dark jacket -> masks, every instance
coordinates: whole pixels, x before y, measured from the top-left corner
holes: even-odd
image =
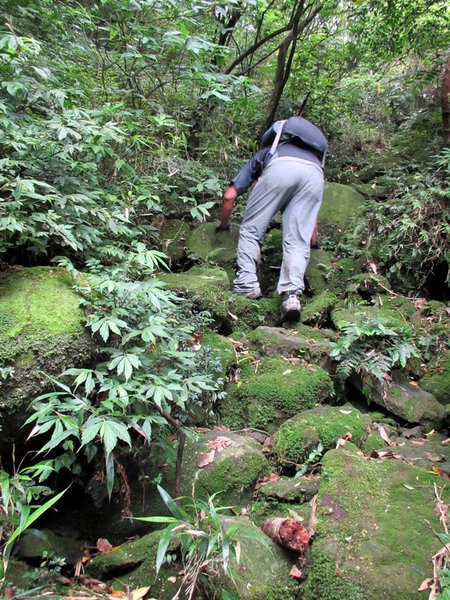
[[[323,168],[325,156],[328,144],[326,138],[320,129],[302,117],[292,117],[285,122],[279,143],[273,156],[270,155],[271,146],[282,121],[277,121],[264,134],[262,138],[262,149],[251,158],[232,181],[239,195],[245,193],[252,183],[260,177],[265,166],[273,159],[280,157],[293,157],[309,161]]]

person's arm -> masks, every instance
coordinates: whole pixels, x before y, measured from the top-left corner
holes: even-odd
[[[238,195],[237,188],[233,184],[223,193],[222,201],[220,223],[216,229],[216,231],[228,231],[230,226],[229,223],[230,216],[234,206],[234,203]]]

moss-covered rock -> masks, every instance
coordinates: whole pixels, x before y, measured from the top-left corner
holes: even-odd
[[[263,323],[273,324],[278,322],[280,301],[278,296],[254,300],[238,295],[232,294],[230,290],[231,284],[226,271],[218,267],[210,266],[196,266],[182,273],[165,273],[158,276],[170,289],[180,295],[190,299],[194,311],[209,311],[212,315],[216,322],[216,326],[228,333],[235,330],[248,331]]]
[[[423,378],[419,382],[421,389],[432,394],[440,403],[445,404],[450,403],[450,352],[446,352],[438,362],[435,368],[434,368]]]
[[[438,402],[433,395],[421,389],[415,382],[411,382],[401,371],[393,371],[393,380],[387,392],[383,389],[377,386],[371,387],[369,390],[366,386],[362,386],[360,380],[355,377],[352,380],[356,386],[360,388],[367,400],[381,406],[396,416],[412,424],[422,424],[431,428],[435,427],[439,429],[446,417],[446,410],[444,406]]]
[[[283,247],[282,242],[283,234],[281,228],[272,228],[266,235],[263,244],[261,254],[262,261],[259,270],[259,279],[261,288],[263,291],[270,290],[275,290],[279,277],[283,255]]]
[[[331,255],[326,251],[322,249],[312,249],[307,269],[305,275],[306,288],[309,294],[316,296],[330,289],[331,288],[330,277],[333,271]]]
[[[297,557],[279,547],[246,517],[226,517],[223,521],[226,528],[238,526],[247,529],[237,533],[235,538],[239,540],[241,547],[241,557],[240,564],[236,568],[235,583],[220,575],[213,578],[211,587],[215,590],[217,599],[221,597],[222,589],[234,594],[241,600],[293,600],[297,597],[298,585],[289,578],[289,572]]]
[[[332,309],[335,305],[337,301],[336,295],[332,292],[328,291],[324,291],[312,299],[309,303],[302,307],[300,321],[305,324],[316,325],[322,325],[326,323]]]
[[[328,373],[321,368],[308,364],[291,364],[280,358],[273,358],[265,357],[259,362],[257,374],[250,368],[242,371],[242,382],[239,388],[239,394],[243,404],[243,411],[246,416],[247,425],[272,431],[278,424],[302,410],[310,408],[316,404],[322,402],[333,394],[333,385]]]
[[[28,406],[31,400],[49,387],[49,380],[47,376],[58,377],[66,368],[84,366],[93,354],[93,344],[83,325],[83,313],[80,307],[80,299],[72,289],[73,279],[65,269],[46,267],[16,268],[0,274],[0,366],[9,366],[15,369],[13,376],[0,383],[0,413],[2,417],[2,443],[17,435],[17,429],[26,419]]]
[[[268,463],[258,444],[251,439],[231,432],[213,431],[199,434],[198,440],[187,440],[183,454],[182,473],[182,495],[190,495],[192,491],[192,485],[195,479],[196,498],[205,498],[220,491],[220,503],[240,506],[244,505],[252,495],[255,484],[259,477],[268,471]],[[226,445],[220,449],[214,451],[214,446],[218,438],[226,438]],[[199,463],[205,455],[209,455],[212,460],[203,467],[199,467]]]
[[[394,600],[414,600],[422,597],[417,590],[423,580],[430,575],[432,568],[431,557],[442,545],[433,532],[441,529],[435,511],[434,485],[437,479],[433,474],[399,461],[369,461],[350,443],[341,448],[328,452],[322,460],[323,474],[318,500],[318,514],[317,534],[312,550],[312,562],[307,580],[302,588],[305,600]]]
[[[296,557],[280,548],[269,539],[247,517],[222,517],[224,530],[234,526],[238,529],[232,538],[240,541],[241,557],[239,565],[232,564],[236,575],[234,582],[224,575],[220,568],[210,571],[206,584],[212,597],[219,598],[223,589],[235,594],[242,600],[294,600],[297,586],[289,578],[289,572]],[[137,540],[131,541],[113,549],[111,552],[97,555],[88,565],[88,574],[108,581],[115,587],[126,585],[133,589],[151,586],[147,596],[163,600],[168,600],[174,597],[182,581],[182,574],[178,573],[176,562],[171,567],[165,562],[158,576],[156,574],[156,557],[158,545],[162,535],[162,531],[155,531]],[[179,543],[175,536],[168,547],[168,552],[173,554]]]
[[[367,423],[360,411],[350,405],[345,405],[341,407],[321,406],[305,411],[283,423],[275,436],[274,443],[274,452],[281,463],[300,464],[307,458],[309,453],[322,443],[324,450],[332,448],[338,440],[347,433],[352,434],[352,441],[361,446],[367,437]]]
[[[281,478],[277,481],[260,484],[257,491],[257,496],[268,500],[272,499],[278,502],[285,502],[302,504],[310,501],[319,490],[320,478]]]
[[[300,357],[314,364],[326,369],[330,368],[331,362],[329,356],[331,349],[331,341],[335,339],[335,334],[333,331],[324,329],[315,329],[302,324],[297,324],[294,330],[280,327],[272,327],[262,326],[249,333],[246,338],[250,345],[256,349],[262,354],[275,355],[281,355],[285,357]]]
[[[229,266],[234,264],[239,233],[239,226],[235,224],[230,224],[230,230],[226,232],[216,232],[216,223],[210,222],[199,224],[192,232],[187,242],[187,247],[189,254],[210,264],[214,264],[224,266]]]
[[[189,297],[195,310],[207,310],[222,317],[227,315],[228,298],[230,291],[230,282],[226,271],[218,267],[193,266],[190,270],[179,273],[162,273],[157,278],[164,282],[169,289],[182,296]]]
[[[162,225],[160,230],[159,241],[161,249],[169,258],[169,264],[178,263],[182,259],[185,254],[187,240],[190,234],[190,228],[187,223],[179,219],[167,219]]]
[[[324,192],[322,205],[318,217],[320,242],[329,241],[335,244],[339,242],[342,236],[349,228],[351,223],[350,219],[358,215],[361,211],[364,205],[364,197],[354,189],[349,186],[337,183],[326,183]]]
[[[219,409],[220,420],[220,424],[233,430],[240,430],[246,427],[246,416],[242,401],[240,397],[237,385],[233,383],[234,384],[227,384],[226,389],[226,397],[221,401]]]

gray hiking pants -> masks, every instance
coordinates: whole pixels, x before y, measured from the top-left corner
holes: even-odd
[[[233,292],[239,294],[260,294],[260,288],[257,276],[257,270],[261,255],[261,242],[271,219],[280,210],[282,214],[283,244],[283,258],[277,290],[280,294],[287,291],[295,291],[301,294],[304,289],[304,276],[310,256],[310,242],[323,194],[324,179],[322,169],[313,163],[302,159],[290,157],[280,157],[272,160],[265,169],[249,197],[241,223],[237,253],[237,274],[233,284]]]

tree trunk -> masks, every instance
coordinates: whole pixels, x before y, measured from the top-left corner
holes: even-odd
[[[441,89],[441,104],[443,123],[444,136],[444,140],[447,145],[450,144],[450,56],[444,68],[442,84]]]

